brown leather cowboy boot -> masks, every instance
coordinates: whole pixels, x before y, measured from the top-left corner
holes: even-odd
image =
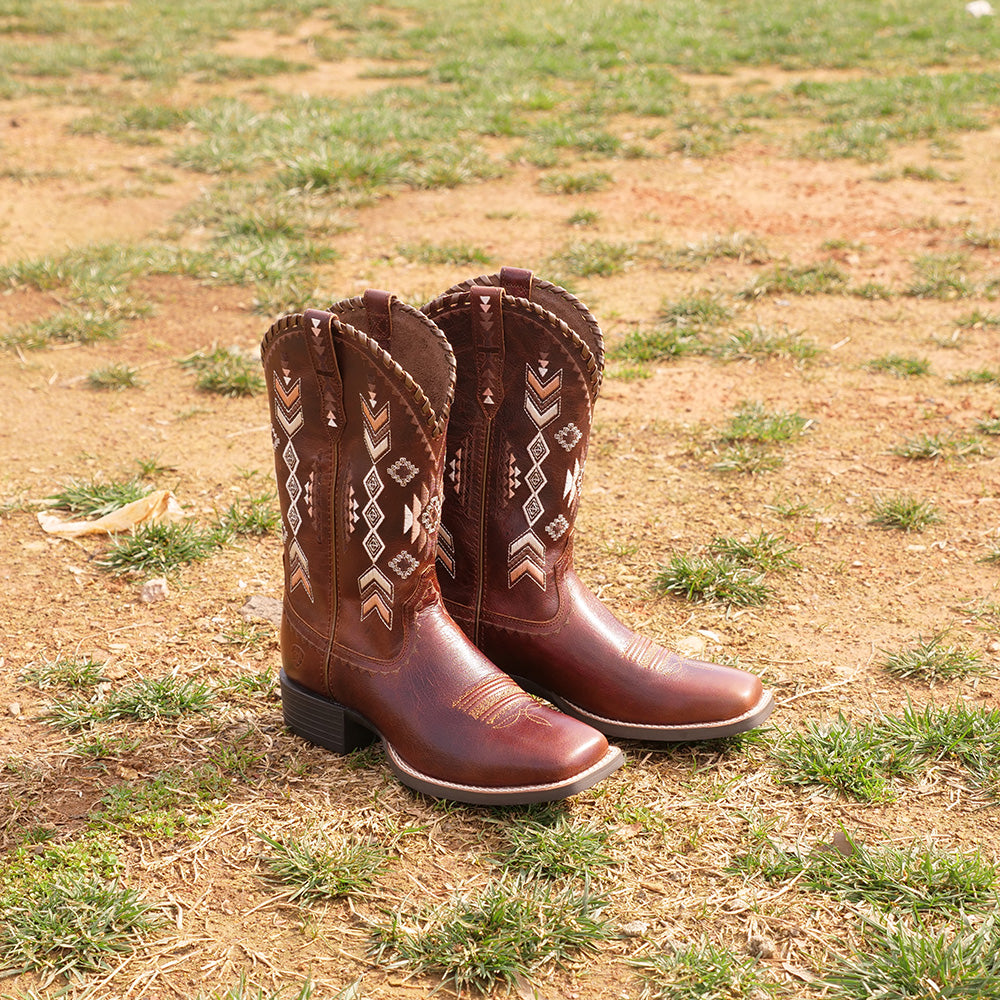
[[[454,390],[454,356],[441,332],[416,310],[378,291],[321,310],[288,316],[275,323],[261,343],[270,404],[278,488],[283,518],[285,589],[281,635],[283,712],[288,728],[313,743],[343,754],[381,738],[391,768],[405,785],[431,795],[472,803],[513,804],[560,799],[590,786],[620,766],[623,756],[599,732],[532,699],[473,646],[443,608],[434,565],[441,506],[445,431]]]
[[[743,671],[684,658],[631,631],[615,619],[574,573],[572,537],[594,406],[602,378],[603,339],[593,315],[571,294],[522,270],[506,268],[499,273],[460,283],[422,309],[449,338],[457,356],[458,374],[448,440],[443,517],[439,543],[439,577],[449,612],[483,653],[527,689],[607,734],[644,740],[676,741],[723,737],[755,728],[770,714],[774,703],[757,678]]]

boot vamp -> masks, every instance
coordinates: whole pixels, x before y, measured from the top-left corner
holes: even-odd
[[[333,696],[372,725],[408,767],[431,778],[481,788],[548,785],[568,780],[599,764],[609,751],[606,738],[587,724],[572,719],[525,693],[510,677],[486,659],[448,615],[439,601],[416,613],[413,629],[399,659],[391,663],[361,663],[353,656],[351,665],[334,665]]]
[[[655,726],[692,725],[738,718],[753,710],[764,695],[760,679],[739,669],[685,658],[628,629],[599,601],[571,570],[560,583],[560,618],[547,625],[499,619],[483,620],[481,649],[504,670],[603,719]]]

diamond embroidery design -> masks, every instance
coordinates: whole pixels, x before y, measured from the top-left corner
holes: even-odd
[[[358,577],[361,602],[361,619],[364,620],[374,613],[388,629],[392,629],[394,586],[376,564],[386,548],[378,530],[386,516],[377,500],[385,488],[377,469],[376,464],[390,448],[390,415],[388,402],[379,407],[373,388],[367,398],[360,396],[364,439],[372,464],[362,482],[368,499],[361,511],[361,517],[369,529],[361,544],[373,565]],[[349,518],[356,515],[356,504],[353,509],[349,507]],[[352,491],[349,503],[354,504]],[[353,528],[349,519],[349,534]]]
[[[402,550],[388,563],[389,567],[403,579],[407,579],[420,564],[407,550]]]
[[[555,439],[562,448],[568,452],[575,446],[582,437],[582,433],[575,423],[570,422],[555,434]]]
[[[387,469],[388,473],[397,484],[401,486],[405,486],[419,473],[417,467],[408,459],[404,456],[402,456]]]
[[[548,524],[545,529],[553,540],[557,540],[562,537],[569,528],[569,523],[563,515],[558,515],[555,519]]]

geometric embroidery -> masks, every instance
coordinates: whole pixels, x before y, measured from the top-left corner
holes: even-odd
[[[548,358],[543,354],[539,360],[537,375],[526,363],[525,378],[524,410],[538,429],[530,441],[527,449],[531,464],[523,480],[530,492],[522,505],[528,529],[508,546],[508,587],[511,588],[526,575],[542,590],[546,590],[545,545],[532,528],[544,515],[544,505],[539,494],[549,482],[541,465],[551,453],[542,430],[559,415],[561,408],[561,370],[548,374]],[[569,529],[569,522],[561,515],[547,525],[546,531],[555,541]],[[513,497],[520,472],[511,455],[508,464],[508,499]],[[560,433],[565,441],[572,437],[569,428],[576,425],[568,425]]]
[[[409,533],[410,544],[418,543],[422,552],[429,549],[431,541],[440,524],[442,501],[439,494],[432,495],[427,485],[422,484],[420,495],[412,494],[412,503],[404,504],[403,519],[403,534]]]
[[[451,707],[495,728],[504,728],[514,725],[523,719],[544,726],[551,725],[541,714],[541,707],[535,700],[530,698],[506,674],[487,678],[466,691]]]
[[[453,537],[444,524],[439,524],[439,530],[437,541],[436,558],[451,577],[455,578],[455,550]]]
[[[293,437],[303,427],[303,417],[300,379],[292,380],[290,371],[286,368],[281,375],[276,371],[273,378],[276,422],[286,433],[287,442],[282,452],[282,457],[288,470],[285,485],[289,500],[283,534],[285,539],[288,562],[288,588],[290,592],[301,586],[312,603],[314,599],[309,576],[308,562],[297,537],[302,520],[302,516],[298,509],[298,502],[303,490],[297,475],[300,460],[293,443]],[[307,505],[312,506],[312,473],[307,490]],[[279,444],[275,434],[275,445]]]
[[[571,422],[555,434],[555,439],[566,451],[570,451],[582,437],[582,433],[575,423]]]
[[[349,537],[352,534],[359,519],[358,508],[358,504],[355,498],[355,492],[353,484],[349,484],[347,492],[346,511],[346,528]]]
[[[374,389],[370,389],[368,401],[361,395],[363,422],[363,435],[368,452],[373,462],[377,462],[390,447],[389,405],[388,401],[378,410]]]
[[[459,493],[461,489],[462,467],[462,458],[463,450],[460,446],[455,452],[449,463],[449,469],[448,476],[452,483],[455,492]]]
[[[561,387],[561,370],[555,373],[546,380],[541,379],[532,372],[530,366],[526,365],[526,390],[524,408],[538,428],[543,428],[559,415],[561,408],[559,394]]]
[[[545,547],[539,538],[530,529],[510,544],[508,552],[508,586],[513,587],[522,577],[526,576],[533,580],[541,590],[546,591],[545,558]]]
[[[547,482],[540,464],[549,455],[549,449],[540,430],[530,443],[528,449],[532,462],[525,479],[530,491],[528,497],[522,506],[529,525],[533,525],[541,516],[543,512],[543,506],[538,495]]]
[[[404,580],[419,566],[419,562],[407,550],[402,550],[389,562],[388,566]]]
[[[570,527],[569,523],[564,516],[560,515],[546,526],[546,532],[551,536],[553,540],[558,540]]]
[[[563,498],[569,500],[570,506],[578,495],[580,488],[580,481],[582,477],[582,468],[578,459],[572,469],[567,469],[565,483],[563,493]]]
[[[363,480],[367,501],[361,511],[361,517],[369,528],[361,544],[373,565],[357,578],[361,599],[361,620],[375,612],[386,627],[392,629],[393,584],[375,565],[385,549],[385,544],[378,531],[386,517],[377,500],[385,487],[375,465],[390,447],[389,402],[378,408],[373,388],[367,400],[361,395],[361,409],[363,420],[363,434],[366,446],[373,464]],[[349,494],[349,534],[357,511],[352,490]]]
[[[403,486],[407,485],[418,473],[418,468],[404,456],[401,457],[387,469],[388,473],[398,485]]]
[[[361,620],[367,618],[370,613],[374,611],[386,627],[391,630],[392,626],[392,605],[394,589],[393,585],[377,567],[373,565],[359,577],[359,588],[361,596]]]
[[[507,497],[508,501],[512,499],[521,484],[520,476],[522,474],[516,463],[516,458],[513,452],[511,452],[508,459],[507,482]]]

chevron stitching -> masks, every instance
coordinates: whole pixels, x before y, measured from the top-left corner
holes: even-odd
[[[392,629],[392,604],[394,596],[394,584],[374,565],[359,577],[358,583],[361,596],[361,620],[365,619],[374,611],[388,629]]]
[[[444,524],[439,524],[436,549],[436,557],[439,562],[452,578],[454,578],[456,568],[454,538]]]
[[[300,460],[292,440],[303,424],[303,416],[301,394],[301,379],[292,380],[290,371],[283,369],[282,375],[275,371],[273,381],[276,421],[288,437],[281,454],[288,472],[285,482],[288,503],[283,522],[283,539],[285,543],[288,566],[288,589],[289,593],[300,587],[304,590],[310,601],[314,600],[309,574],[308,561],[299,543],[297,535],[302,523],[302,515],[298,508],[299,498],[305,494],[306,507],[311,518],[313,501],[315,469],[310,475],[305,490],[297,476]],[[272,427],[276,445],[280,444],[276,433]]]
[[[389,403],[387,402],[376,410],[377,404],[373,390],[367,399],[361,394],[363,422],[363,434],[367,450],[373,462],[377,462],[390,448],[391,440],[389,417]]]
[[[530,529],[510,544],[508,551],[508,586],[513,587],[522,577],[527,576],[535,582],[542,591],[546,590],[545,560],[545,546],[535,533]]]

